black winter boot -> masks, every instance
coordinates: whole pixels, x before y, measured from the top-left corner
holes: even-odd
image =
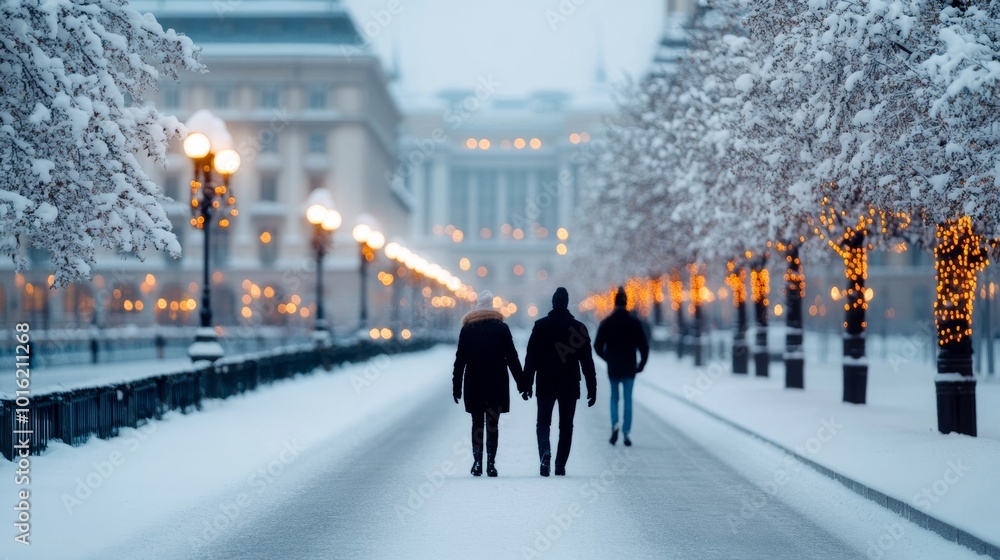
[[[487,468],[487,473],[488,477],[497,477],[498,473],[495,467],[494,461],[492,457],[488,459]]]
[[[546,477],[550,476],[550,468],[551,454],[546,453],[542,455],[540,463],[540,475]]]
[[[474,463],[471,470],[471,474],[474,476],[481,476],[483,471],[482,462],[482,457],[481,453],[477,454],[474,454]]]
[[[611,445],[615,445],[617,443],[619,430],[618,429],[618,425],[616,424],[617,425],[613,426],[611,438],[610,437],[609,441]]]

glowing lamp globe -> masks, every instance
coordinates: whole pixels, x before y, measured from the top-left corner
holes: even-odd
[[[216,154],[213,161],[213,165],[219,173],[225,176],[230,176],[240,169],[241,161],[239,154],[235,150],[229,149],[225,149]]]
[[[193,132],[186,137],[183,143],[183,148],[186,155],[192,159],[200,159],[205,157],[211,152],[211,143],[208,137],[204,134],[197,132]]]
[[[367,239],[367,243],[372,249],[376,250],[380,249],[384,246],[385,242],[385,238],[383,234],[377,231],[372,231],[369,235]]]
[[[326,216],[327,210],[325,207],[319,204],[314,204],[307,209],[306,216],[308,222],[314,225],[321,225]]]
[[[397,242],[391,242],[386,245],[385,250],[385,254],[387,258],[394,260],[399,256],[400,246]]]
[[[342,216],[337,210],[327,209],[321,224],[322,228],[327,231],[335,231],[342,225]]]
[[[368,239],[372,232],[371,227],[366,224],[361,223],[355,226],[352,231],[352,236],[355,241],[359,243],[365,243]]]

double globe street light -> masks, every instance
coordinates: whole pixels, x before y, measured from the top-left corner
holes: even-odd
[[[324,345],[329,343],[331,336],[330,324],[325,317],[323,301],[323,260],[332,243],[332,234],[342,225],[342,217],[339,212],[334,209],[333,198],[328,189],[320,188],[313,191],[307,200],[306,219],[313,227],[312,246],[316,262],[316,316],[315,329],[313,335],[317,344]]]
[[[212,322],[210,271],[210,236],[213,217],[220,216],[218,225],[224,228],[229,226],[229,216],[236,217],[235,199],[230,190],[229,181],[231,176],[239,170],[241,162],[239,154],[230,148],[232,141],[224,122],[208,111],[202,110],[193,114],[186,124],[190,131],[183,143],[184,152],[194,165],[194,174],[190,185],[191,191],[192,226],[203,231],[203,280],[200,322],[195,341],[188,349],[188,356],[194,361],[205,360],[214,361],[222,357],[223,351]]]
[[[369,263],[375,259],[377,251],[385,245],[385,236],[377,230],[378,225],[375,219],[366,213],[358,217],[358,222],[352,231],[352,237],[360,246],[360,302],[359,331],[363,331],[367,328],[368,316],[368,309],[367,305],[368,293],[367,279]]]

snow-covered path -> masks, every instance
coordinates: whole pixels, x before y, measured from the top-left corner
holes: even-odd
[[[512,400],[512,413],[502,416],[498,479],[469,476],[468,415],[451,401],[448,371],[452,348],[440,347],[431,351],[287,381],[236,399],[215,403],[196,415],[173,415],[154,430],[92,497],[64,517],[55,507],[75,479],[127,441],[95,441],[75,450],[59,445],[40,459],[39,479],[53,484],[34,505],[39,511],[36,557],[115,559],[314,558],[785,558],[972,559],[977,555],[915,526],[800,464],[791,465],[774,449],[639,383],[632,448],[607,444],[607,388],[602,371],[598,406],[579,408],[567,477],[539,477],[534,430],[535,401]],[[773,495],[763,487],[781,471],[788,475]]]
[[[499,479],[470,477],[466,413],[445,398],[449,388],[442,382],[440,392],[419,405],[417,413],[404,418],[356,452],[320,454],[308,459],[317,463],[308,478],[290,486],[278,502],[241,526],[202,545],[206,519],[191,519],[158,537],[155,550],[142,551],[146,558],[273,558],[279,556],[293,558],[506,558],[527,557],[578,558],[587,551],[607,558],[618,552],[634,558],[745,558],[749,547],[768,550],[770,558],[807,558],[822,550],[825,558],[861,558],[834,536],[781,503],[751,520],[739,539],[726,520],[749,489],[749,482],[649,411],[641,411],[634,431],[644,436],[633,448],[611,447],[605,439],[604,406],[578,411],[577,433],[566,477],[541,478],[537,471],[532,402],[515,401],[513,413],[504,416],[498,460]],[[134,556],[136,543],[131,543],[119,554],[101,555],[106,558]],[[191,550],[191,530],[199,540],[196,550]]]

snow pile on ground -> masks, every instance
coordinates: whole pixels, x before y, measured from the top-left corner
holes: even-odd
[[[888,351],[886,359],[872,359],[869,374],[868,405],[852,405],[841,402],[841,368],[834,355],[823,363],[812,353],[806,359],[805,391],[784,389],[784,369],[780,363],[772,364],[770,378],[759,378],[750,376],[732,376],[728,359],[715,359],[699,370],[686,360],[680,363],[672,353],[655,353],[636,391],[666,391],[729,420],[833,470],[992,543],[1000,545],[1000,480],[996,475],[996,465],[1000,464],[1000,383],[995,379],[981,379],[977,389],[979,437],[937,433],[933,364],[909,357],[901,347]]]

